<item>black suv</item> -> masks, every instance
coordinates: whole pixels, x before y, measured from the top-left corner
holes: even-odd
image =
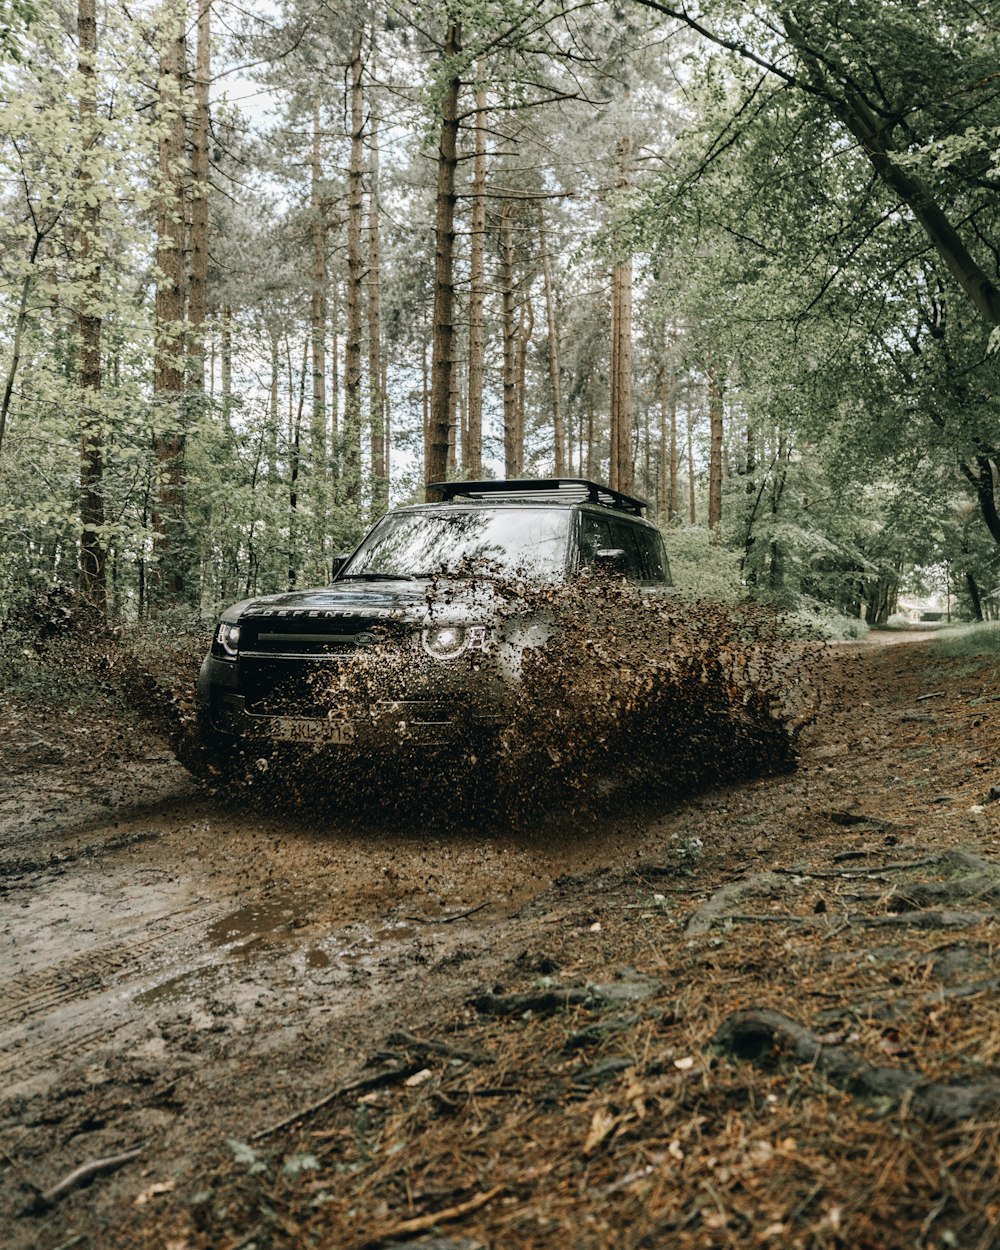
[[[660,531],[643,516],[645,502],[582,479],[437,483],[442,502],[393,509],[379,520],[352,555],[336,561],[330,586],[240,601],[223,612],[198,682],[199,723],[204,743],[218,761],[247,749],[264,756],[291,743],[350,750],[366,742],[470,746],[470,729],[497,723],[517,686],[525,649],[542,644],[550,630],[543,611],[511,610],[501,585],[552,585],[605,572],[643,586],[644,594],[671,587],[669,567]]]

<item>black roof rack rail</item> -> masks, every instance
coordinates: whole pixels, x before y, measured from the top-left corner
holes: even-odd
[[[647,501],[627,495],[602,484],[579,478],[553,478],[474,481],[456,481],[428,484],[428,489],[440,492],[443,502],[461,498],[478,499],[489,497],[500,500],[527,499],[549,502],[590,502],[638,516],[649,506]]]

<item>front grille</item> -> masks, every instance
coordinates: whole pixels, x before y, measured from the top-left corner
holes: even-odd
[[[357,639],[360,634],[372,635],[381,642],[390,642],[400,637],[400,628],[388,626],[384,621],[347,617],[328,621],[308,617],[300,619],[266,618],[252,618],[241,621],[240,655],[258,656],[273,655],[296,656],[349,655],[358,649]]]

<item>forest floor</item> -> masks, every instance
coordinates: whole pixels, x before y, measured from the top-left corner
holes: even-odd
[[[0,930],[5,985],[0,1003],[0,1241],[7,1250],[288,1250],[312,1245],[346,1250],[405,1245],[438,1250],[678,1247],[991,1247],[1000,1243],[1000,967],[1000,804],[988,800],[1000,777],[997,658],[947,655],[923,637],[830,648],[821,661],[822,712],[802,736],[796,771],[714,789],[664,807],[588,819],[561,809],[526,831],[444,830],[426,816],[414,827],[352,829],[324,816],[256,811],[203,793],[141,719],[88,702],[55,710],[25,699],[6,700],[0,733]]]

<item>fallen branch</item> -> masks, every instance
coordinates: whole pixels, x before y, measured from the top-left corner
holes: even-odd
[[[46,1211],[72,1190],[91,1181],[97,1176],[115,1171],[141,1155],[145,1149],[144,1145],[122,1153],[93,1160],[79,1166],[49,1189],[38,1193],[22,1211],[22,1215],[38,1214]]]
[[[479,1194],[464,1202],[434,1213],[412,1218],[401,1222],[384,1231],[352,1244],[351,1250],[372,1250],[389,1240],[426,1231],[444,1223],[452,1222],[485,1206],[503,1191],[504,1185],[498,1185],[488,1191]]]
[[[249,1140],[253,1142],[262,1140],[293,1124],[310,1117],[320,1110],[342,1097],[352,1093],[367,1092],[399,1082],[421,1070],[424,1066],[422,1062],[409,1061],[392,1068],[338,1087],[321,1098],[275,1123],[254,1133]]]
[[[940,858],[940,862],[952,867],[965,869],[971,872],[996,875],[1000,870],[1000,863],[987,860],[963,848],[952,848],[944,853]]]
[[[978,875],[959,879],[941,881],[908,883],[897,888],[890,902],[890,906],[901,910],[905,907],[916,908],[925,908],[936,903],[953,903],[959,900],[973,900],[989,902],[1000,899],[1000,880],[993,876]]]
[[[929,930],[953,928],[972,927],[981,923],[999,920],[997,912],[966,912],[931,909],[876,916],[850,916],[850,924],[882,928],[911,927]]]
[[[881,865],[872,865],[862,868],[833,870],[819,870],[777,867],[773,871],[781,875],[818,879],[848,879],[856,877],[867,877],[876,878],[880,873],[902,871],[941,863],[943,858],[938,856],[928,856],[917,860],[897,862]]]
[[[895,823],[881,818],[868,816],[860,813],[836,810],[832,810],[823,813],[831,823],[844,827],[857,827],[861,826],[873,828],[881,832],[887,832],[896,828]]]
[[[727,907],[745,894],[753,892],[770,892],[779,882],[773,871],[754,875],[723,886],[695,911],[688,921],[685,930],[688,935],[694,935],[706,933],[710,930],[715,920],[722,916]]]
[[[1000,919],[996,912],[964,912],[944,910],[919,910],[874,916],[856,913],[846,913],[840,919],[844,925],[855,927],[896,928],[905,927],[930,930],[971,927],[981,923]],[[781,913],[731,913],[713,917],[718,921],[743,924],[778,923],[816,926],[829,925],[833,917],[829,915],[811,916],[799,916]]]
[[[994,1113],[1000,1105],[1000,1080],[964,1085],[927,1081],[920,1073],[909,1070],[869,1064],[840,1045],[824,1045],[818,1035],[796,1021],[774,1010],[763,1008],[735,1012],[725,1020],[715,1034],[714,1044],[735,1058],[757,1063],[764,1063],[782,1058],[813,1067],[835,1085],[852,1095],[885,1099],[928,1120],[957,1123],[984,1113]]]
[[[431,917],[416,915],[405,915],[404,919],[411,922],[429,926],[452,923],[459,920],[476,914],[489,906],[489,902],[485,902],[468,910],[441,917]]]
[[[643,980],[624,980],[605,984],[593,984],[584,986],[557,987],[525,994],[501,995],[486,992],[473,999],[472,1004],[481,1014],[501,1017],[523,1015],[528,1011],[540,1016],[551,1015],[575,1006],[596,1008],[634,1003],[650,998],[660,991],[662,983]]]
[[[434,1039],[421,1039],[405,1031],[400,1030],[392,1033],[386,1038],[386,1045],[397,1051],[405,1050],[425,1056],[433,1054],[448,1058],[461,1060],[477,1064],[488,1064],[496,1062],[495,1056],[484,1051],[470,1048],[459,1047]]]

